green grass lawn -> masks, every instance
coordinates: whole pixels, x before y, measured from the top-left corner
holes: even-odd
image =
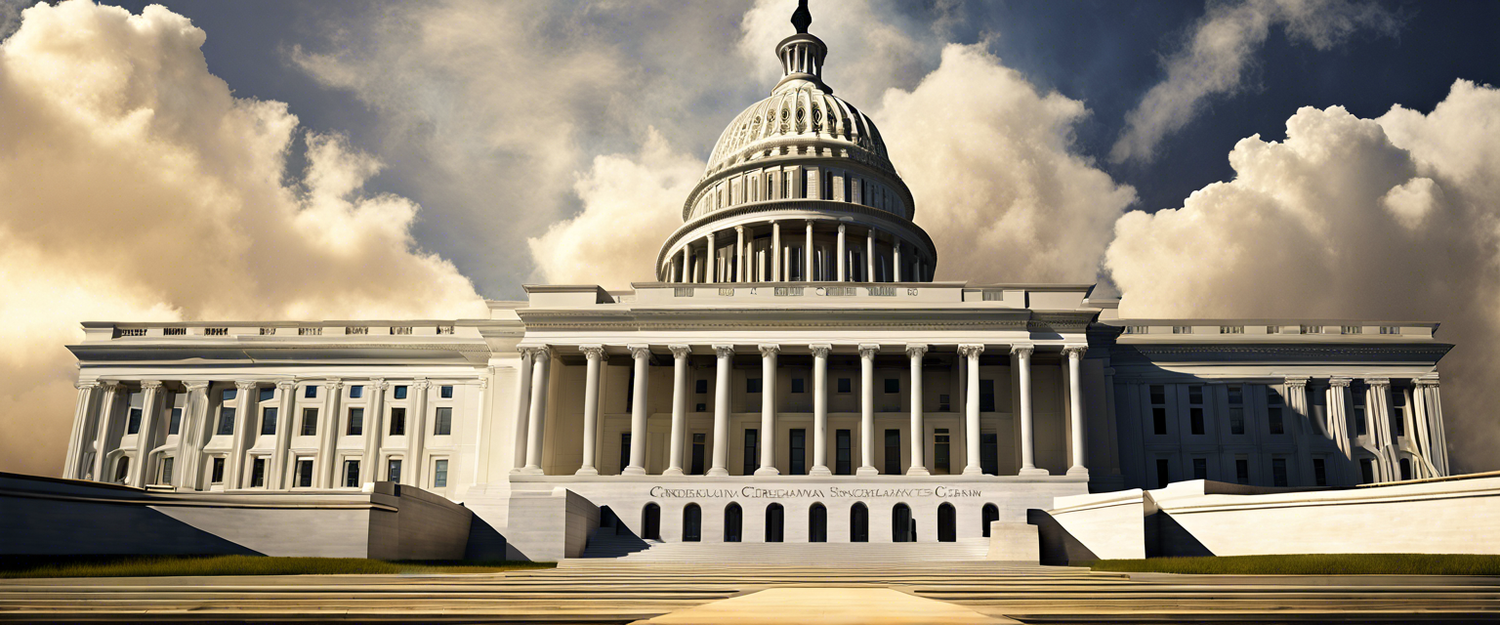
[[[226,556],[7,556],[0,559],[0,578],[182,576],[251,575],[413,574],[436,573],[484,573],[516,569],[553,568],[556,563],[537,563],[521,561],[390,561],[350,558],[278,557],[230,555]]]
[[[1186,574],[1228,574],[1251,575],[1293,574],[1302,575],[1356,575],[1379,574],[1422,575],[1500,575],[1500,556],[1486,555],[1374,554],[1329,554],[1325,555],[1280,555],[1213,557],[1185,557],[1124,560],[1100,560],[1090,567],[1097,571],[1181,573]]]

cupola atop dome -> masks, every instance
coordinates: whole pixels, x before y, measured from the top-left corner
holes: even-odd
[[[808,30],[813,18],[803,0],[790,20],[797,32],[778,43],[775,50],[784,74],[766,98],[749,106],[728,125],[711,152],[703,177],[683,204],[684,224],[664,244],[657,260],[658,280],[673,282],[811,282],[816,281],[895,282],[930,281],[937,255],[929,236],[912,222],[914,207],[911,195],[888,158],[885,145],[872,119],[834,94],[821,78],[828,47]]]

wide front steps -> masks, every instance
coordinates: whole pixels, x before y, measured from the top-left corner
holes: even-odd
[[[570,566],[581,560],[610,559],[629,562],[700,563],[727,563],[820,566],[857,564],[984,561],[988,555],[989,539],[971,539],[955,542],[881,543],[861,543],[665,542],[643,540],[632,536],[601,534],[591,539],[581,558],[565,560],[561,565]]]

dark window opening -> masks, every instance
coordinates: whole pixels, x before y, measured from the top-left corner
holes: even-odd
[[[784,516],[784,509],[782,505],[778,503],[772,503],[766,508],[765,525],[765,542],[770,543],[776,543],[783,542]]]
[[[982,509],[982,536],[988,538],[991,534],[991,524],[999,519],[998,507],[994,504],[985,504]]]
[[[990,379],[981,379],[979,386],[979,396],[980,404],[979,408],[981,412],[994,412],[996,409],[994,380]]]
[[[793,475],[806,475],[805,454],[805,446],[806,430],[799,428],[790,430],[790,473]]]
[[[1207,464],[1205,458],[1195,458],[1192,460],[1193,472],[1193,479],[1207,479]]]
[[[938,542],[956,542],[956,512],[953,505],[945,502],[938,507]]]
[[[852,430],[846,429],[840,429],[835,431],[835,475],[852,475]]]
[[[1165,488],[1168,484],[1170,480],[1169,466],[1169,459],[1160,458],[1156,460],[1156,466],[1157,488]]]
[[[827,542],[827,509],[822,503],[814,503],[810,509],[809,514],[809,542],[820,543]]]
[[[700,475],[704,474],[706,438],[706,434],[702,433],[693,433],[692,438],[691,469],[689,474]]]
[[[742,508],[736,503],[731,502],[725,509],[724,522],[724,532],[723,541],[727,543],[734,542],[741,542],[742,538],[743,514]]]
[[[744,434],[743,475],[752,475],[757,468],[759,438],[757,429],[747,429]]]
[[[886,429],[885,434],[884,473],[890,475],[897,475],[901,474],[900,462],[901,460],[901,438],[899,429]]]
[[[892,510],[892,540],[897,543],[916,542],[916,530],[910,507],[903,503],[897,503]]]
[[[1315,486],[1327,486],[1326,461],[1322,458],[1316,458],[1312,460],[1313,466],[1315,482]]]
[[[851,542],[868,542],[869,538],[868,527],[868,509],[866,505],[862,503],[856,503],[851,507],[850,520],[850,538]]]
[[[939,428],[934,430],[934,468],[936,474],[945,475],[951,473],[950,450],[950,436],[946,428]]]
[[[683,533],[682,540],[685,542],[697,542],[701,541],[701,508],[695,503],[690,503],[684,508],[683,517]]]

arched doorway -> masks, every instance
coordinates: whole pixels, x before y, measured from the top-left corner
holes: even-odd
[[[726,506],[724,517],[724,531],[723,542],[742,542],[741,533],[743,522],[743,514],[741,506],[732,502]]]
[[[869,542],[869,516],[867,506],[861,502],[857,502],[851,507],[850,518],[850,542]]]
[[[950,503],[945,502],[938,507],[938,542],[956,542],[956,512],[954,506]]]
[[[127,456],[121,456],[117,462],[115,475],[113,480],[115,483],[124,484],[127,480],[129,473],[130,458]]]
[[[910,507],[902,502],[893,506],[892,519],[893,543],[916,542],[916,532]]]
[[[765,542],[769,543],[776,542],[783,542],[784,509],[782,505],[778,503],[772,503],[766,508],[765,525]]]
[[[647,504],[643,510],[642,519],[642,538],[650,540],[661,540],[660,535],[660,506],[653,502]]]
[[[809,542],[827,542],[827,509],[822,503],[814,503],[810,509],[809,514]]]
[[[989,538],[991,534],[991,523],[999,519],[998,507],[994,504],[984,504],[982,511],[982,535]]]
[[[690,503],[684,508],[683,517],[683,523],[682,540],[685,542],[697,542],[701,541],[701,509],[696,503]]]

